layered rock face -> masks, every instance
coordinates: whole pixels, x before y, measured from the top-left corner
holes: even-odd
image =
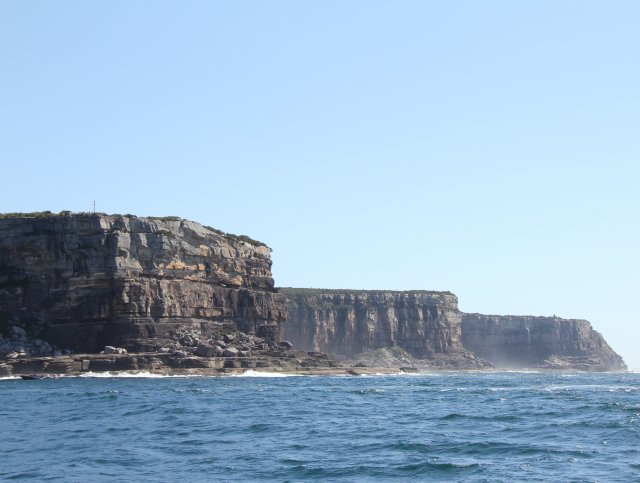
[[[587,321],[539,317],[495,316],[459,313],[456,296],[448,292],[287,289],[275,290],[271,272],[270,249],[260,243],[177,218],[140,218],[128,215],[74,214],[0,216],[0,356],[12,360],[14,366],[24,357],[72,356],[71,352],[98,352],[107,346],[121,347],[135,353],[157,352],[170,367],[201,364],[233,368],[274,364],[311,367],[334,364],[320,350],[352,358],[369,353],[367,361],[396,363],[406,356],[428,362],[429,367],[456,369],[491,367],[535,367],[589,370],[625,370],[624,363]],[[310,354],[295,354],[290,347],[277,344],[282,337]],[[237,343],[226,345],[226,340],[235,336]]]
[[[421,359],[441,359],[449,355],[453,366],[477,365],[478,361],[471,362],[461,343],[461,315],[458,310],[456,296],[447,292],[412,291],[408,292],[390,291],[360,291],[281,288],[281,292],[286,296],[288,319],[282,326],[282,337],[291,341],[295,346],[312,351],[320,350],[350,357],[368,351],[399,346],[414,357]]]
[[[599,371],[627,370],[621,357],[612,350],[600,334],[593,329],[588,321],[553,317],[503,316],[472,314],[462,314],[462,342],[465,347],[498,367],[520,368],[527,367],[542,367],[552,369],[573,369]]]
[[[33,218],[16,216],[0,219],[0,330],[5,331],[16,325],[26,328],[31,337],[38,337],[58,346],[76,351],[95,352],[107,345],[117,345],[136,351],[157,349],[168,336],[180,329],[192,329],[206,336],[224,327],[254,333],[269,340],[277,338],[279,325],[286,317],[285,309],[274,287],[269,248],[248,238],[229,235],[193,222],[175,218],[151,219],[128,216],[93,214],[75,215],[67,214]]]
[[[286,297],[288,320],[282,325],[282,335],[296,345],[307,350],[321,350],[349,357],[353,357],[364,352],[387,348],[402,348],[418,359],[439,361],[442,368],[478,368],[494,366],[500,368],[538,368],[600,371],[625,370],[626,366],[620,356],[613,351],[599,333],[593,330],[588,321],[538,317],[496,316],[460,313],[456,296],[447,292],[413,291],[409,292],[300,289],[285,288],[280,290]]]

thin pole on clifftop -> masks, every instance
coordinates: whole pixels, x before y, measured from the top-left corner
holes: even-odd
[[[93,202],[93,212],[95,215],[95,199]]]

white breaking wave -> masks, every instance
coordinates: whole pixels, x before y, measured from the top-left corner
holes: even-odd
[[[243,373],[239,374],[200,375],[198,374],[189,375],[183,374],[173,375],[169,375],[147,372],[149,371],[141,371],[129,372],[125,371],[111,372],[89,372],[81,374],[76,377],[89,378],[192,378],[197,377],[201,378],[205,377],[255,377],[272,378],[291,377],[296,376],[299,374],[276,373],[248,370]]]
[[[510,369],[508,370],[499,370],[491,371],[499,374],[501,372],[507,373],[526,374],[545,374],[545,371],[541,370],[533,369]]]
[[[117,372],[89,372],[80,374],[78,377],[85,378],[174,378],[197,377],[204,377],[199,375],[170,375],[160,374],[142,371],[131,372],[123,371]]]
[[[248,377],[271,378],[275,378],[292,377],[301,376],[300,374],[280,373],[258,371],[250,369],[240,374],[230,374],[230,377]]]

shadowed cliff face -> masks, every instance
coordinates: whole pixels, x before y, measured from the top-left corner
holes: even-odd
[[[452,294],[440,292],[341,291],[337,290],[292,289],[279,289],[287,299],[288,321],[282,326],[282,335],[296,345],[307,350],[320,350],[348,356],[380,348],[400,346],[416,358],[426,358],[441,354],[454,354],[462,351],[460,327],[461,318],[457,308],[457,298]]]
[[[126,346],[134,350],[153,345],[153,338],[188,325],[205,333],[228,323],[246,332],[253,331],[273,339],[286,314],[271,277],[270,248],[225,235],[186,220],[166,221],[125,216],[94,215],[52,216],[40,218],[10,218],[0,220],[0,329],[16,322],[28,328],[32,333],[60,346],[78,351],[97,351],[107,344]]]
[[[593,329],[588,321],[553,317],[503,316],[472,314],[462,314],[462,342],[466,348],[499,367],[521,368],[526,367],[544,367],[554,369],[573,369],[599,371],[626,370],[626,366],[621,357],[612,350],[600,334]]]

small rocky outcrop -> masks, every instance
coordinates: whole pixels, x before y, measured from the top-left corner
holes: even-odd
[[[5,358],[52,356],[70,355],[72,351],[65,349],[61,349],[40,338],[33,338],[29,337],[26,330],[21,327],[16,325],[9,326],[8,334],[4,336],[0,333],[0,359]]]
[[[461,341],[461,316],[457,306],[457,297],[449,292],[409,291],[368,291],[282,288],[281,293],[286,296],[288,318],[282,325],[282,337],[292,342],[294,346],[310,351],[324,351],[359,360],[375,363],[385,360],[391,364],[399,362],[407,364],[406,356],[399,357],[397,361],[388,353],[381,357],[380,349],[397,347],[413,358],[422,361],[429,361],[432,366],[451,369],[489,367],[490,365],[476,357],[464,348]]]
[[[627,369],[622,358],[610,348],[600,333],[596,332],[588,321],[555,317],[505,316],[474,314],[462,314],[462,342],[466,348],[497,366],[505,368],[536,368],[595,371],[618,371]]]
[[[104,351],[103,349],[102,353],[107,354],[127,354],[128,352],[127,350],[123,348],[119,348],[111,346],[105,346]]]

